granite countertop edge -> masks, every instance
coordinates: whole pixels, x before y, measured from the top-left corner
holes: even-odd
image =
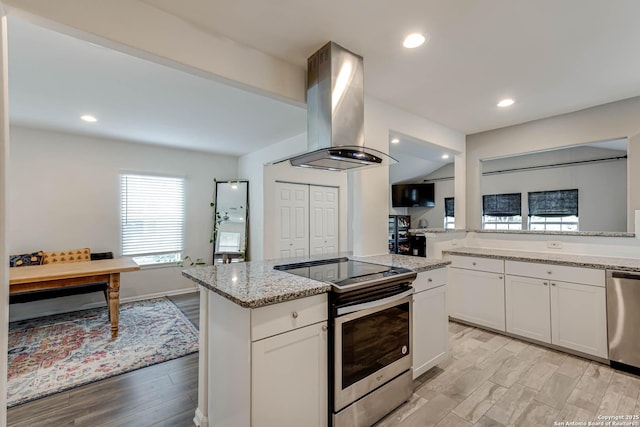
[[[441,229],[419,228],[412,229],[408,231],[413,234],[437,234],[463,232],[489,234],[511,234],[546,235],[569,236],[596,237],[617,237],[632,238],[636,237],[636,233],[630,232],[592,231],[552,231],[530,230],[495,230],[473,229]]]
[[[602,269],[609,269],[633,272],[640,272],[640,259],[626,258],[602,257],[591,255],[565,254],[553,254],[541,252],[540,253],[526,252],[518,255],[517,250],[510,254],[501,253],[504,249],[459,248],[459,249],[442,250],[442,255],[448,255],[472,256],[474,257],[539,263],[545,264],[571,266],[587,268]]]
[[[528,230],[494,230],[472,229],[467,229],[467,232],[472,233],[499,234],[518,234],[541,235],[575,236],[594,237],[627,237],[634,238],[636,233],[628,232],[594,231],[550,231]]]
[[[198,284],[244,308],[248,308],[252,309],[293,300],[326,293],[331,289],[331,285],[320,282],[318,288],[311,288],[293,292],[289,291],[285,293],[260,298],[243,300],[230,293],[226,292],[220,288],[205,282],[192,276],[182,274],[186,277],[192,280]]]
[[[264,290],[257,296],[239,294],[253,289],[250,280],[243,284],[242,283],[229,287],[220,286],[215,284],[220,280],[224,281],[225,274],[217,275],[218,268],[230,268],[224,266],[218,266],[200,267],[206,269],[205,279],[198,277],[200,271],[196,269],[183,271],[182,275],[207,289],[244,308],[252,309],[321,294],[329,292],[332,288],[331,284],[310,279],[291,278],[298,281],[297,289],[280,289],[272,287],[273,283],[286,278],[284,275],[289,273],[271,270],[271,265],[281,261],[288,262],[285,260],[266,260],[257,262],[258,265],[263,265],[266,270],[257,281],[256,289],[264,285]],[[411,256],[395,255],[385,255],[372,256],[349,256],[350,259],[392,266],[409,268],[417,273],[445,267],[452,262],[448,260],[420,258]],[[269,278],[267,276],[272,273],[277,276]],[[237,292],[229,291],[235,288],[239,288]]]

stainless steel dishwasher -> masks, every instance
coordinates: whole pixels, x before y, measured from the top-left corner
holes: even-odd
[[[640,273],[632,273],[624,271],[607,270],[606,294],[607,302],[607,316],[609,351],[609,357],[612,367],[628,370],[627,368],[640,369]]]

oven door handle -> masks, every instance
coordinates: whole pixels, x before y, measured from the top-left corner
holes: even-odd
[[[359,311],[373,308],[385,305],[404,298],[414,293],[414,289],[412,288],[402,293],[378,300],[360,304],[338,308],[337,311],[337,316],[339,316]]]

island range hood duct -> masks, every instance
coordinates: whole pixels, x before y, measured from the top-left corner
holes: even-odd
[[[329,42],[308,59],[307,82],[307,118],[308,152],[288,159],[293,166],[330,170],[344,170],[395,163],[396,161],[383,152],[364,146],[364,121],[363,58],[353,53],[333,42]]]

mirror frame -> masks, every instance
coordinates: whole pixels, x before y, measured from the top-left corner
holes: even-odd
[[[214,201],[213,205],[214,211],[212,221],[213,221],[212,230],[212,264],[230,262],[234,259],[241,261],[249,261],[249,194],[249,180],[228,180],[220,181],[216,180],[215,184]],[[231,184],[233,183],[242,184],[246,184],[245,218],[244,219],[245,227],[244,252],[239,252],[237,256],[228,257],[228,255],[221,258],[216,256],[216,246],[218,238],[219,229],[218,216],[218,204],[219,184]]]

